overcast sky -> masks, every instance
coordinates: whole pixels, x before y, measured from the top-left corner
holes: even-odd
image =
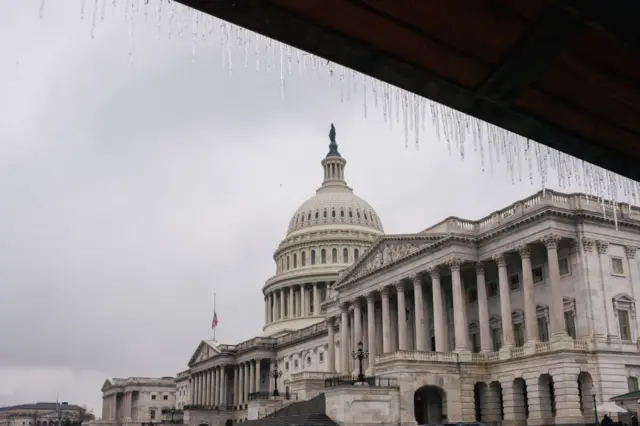
[[[86,0],[85,20],[80,20],[80,0],[46,1],[43,20],[39,19],[38,0],[0,0],[0,341],[0,405],[60,399],[89,406],[100,415],[102,382],[108,377],[173,375],[183,369],[201,339],[211,338],[212,294],[217,292],[218,339],[232,344],[260,333],[264,316],[261,287],[276,269],[271,255],[285,234],[289,219],[298,206],[313,194],[322,179],[321,159],[327,152],[329,123],[335,122],[341,154],[347,158],[346,178],[349,184],[376,209],[388,233],[416,232],[450,215],[476,219],[540,189],[538,185],[514,183],[503,168],[485,173],[470,144],[463,162],[457,154],[450,155],[445,142],[438,142],[429,126],[419,150],[406,146],[402,125],[389,126],[372,104],[365,120],[361,98],[342,102],[340,90],[314,74],[285,76],[284,100],[278,71],[256,70],[252,53],[246,69],[243,50],[236,52],[232,76],[222,68],[222,48],[218,37],[206,42],[199,39],[193,57],[190,24],[181,38],[167,39],[168,27],[161,24],[159,40],[153,16],[146,23],[139,13],[132,39],[120,5],[113,16],[110,1],[93,40],[90,35],[93,0]],[[132,40],[136,40],[132,65],[128,64]]]

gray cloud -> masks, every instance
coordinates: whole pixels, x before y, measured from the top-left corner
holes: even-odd
[[[419,151],[405,147],[403,126],[395,122],[391,128],[371,104],[365,120],[361,98],[341,102],[340,89],[314,76],[286,75],[284,100],[281,96],[279,71],[255,71],[252,57],[245,69],[242,51],[236,54],[232,76],[222,68],[220,44],[199,42],[193,64],[190,37],[157,40],[154,23],[137,22],[133,66],[127,66],[131,40],[120,16],[108,16],[92,41],[87,20],[81,22],[75,2],[47,2],[44,21],[39,20],[35,2],[3,0],[0,18],[1,59],[0,79],[8,95],[0,99],[0,299],[0,323],[11,325],[0,329],[0,374],[7,389],[0,389],[0,404],[53,398],[58,391],[71,402],[100,408],[100,386],[106,376],[169,375],[183,369],[200,339],[209,338],[213,291],[218,294],[219,339],[233,343],[259,333],[263,318],[262,284],[275,271],[271,255],[284,234],[291,214],[319,185],[322,175],[319,163],[327,148],[328,123],[336,122],[341,153],[348,159],[347,178],[351,186],[377,210],[388,233],[416,232],[451,214],[475,219],[538,189],[526,183],[514,185],[506,172],[483,173],[477,154],[469,153],[463,163],[429,128]],[[41,378],[53,385],[43,390]]]

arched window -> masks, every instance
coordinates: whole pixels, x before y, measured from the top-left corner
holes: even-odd
[[[307,220],[308,218],[308,222],[309,220],[310,222],[312,217],[310,211],[308,214]]]
[[[353,218],[353,213],[351,209],[349,209],[349,218]]]
[[[311,250],[311,265],[315,265],[316,261],[316,254],[315,250]]]
[[[289,270],[290,268],[290,258],[287,254],[286,261],[286,269]]]
[[[336,216],[336,214],[335,209],[332,209],[332,218],[335,218]]]
[[[326,208],[323,212],[323,217],[326,218],[327,218],[327,212]]]
[[[359,258],[359,251],[356,247],[356,249],[354,249],[354,262],[358,260]]]
[[[294,253],[293,256],[293,268],[297,268],[297,253]]]
[[[345,210],[341,209],[340,214],[341,218],[344,218],[345,214],[344,215],[344,211]]]
[[[344,248],[343,251],[343,263],[348,263],[348,257],[349,251],[348,253],[348,248]]]
[[[319,217],[319,211],[316,211],[315,216],[316,219],[320,218]]]
[[[301,254],[301,266],[306,266],[306,253],[304,250]]]
[[[337,263],[338,259],[337,248],[333,248],[332,251],[332,263]]]
[[[322,264],[326,264],[326,251],[327,250],[323,249],[321,251],[321,262]]]

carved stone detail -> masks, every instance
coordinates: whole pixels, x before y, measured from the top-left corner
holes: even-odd
[[[530,258],[531,256],[531,251],[529,246],[525,244],[516,248],[521,258]]]
[[[582,242],[584,251],[588,252],[592,252],[593,250],[594,244],[594,240],[589,239],[585,237],[585,238],[582,239]]]
[[[403,280],[398,282],[393,285],[396,287],[397,292],[404,292],[405,288]]]
[[[372,292],[368,293],[367,292],[366,299],[368,303],[375,302],[375,294]]]
[[[388,298],[389,296],[389,288],[386,286],[385,286],[380,289],[381,297],[384,298]]]
[[[411,276],[410,275],[410,279],[414,285],[419,284],[417,285],[421,284],[422,280],[422,276],[419,274],[415,274]]]
[[[451,258],[446,262],[452,272],[456,271],[460,271],[461,266],[463,262],[460,258]]]
[[[481,275],[484,274],[484,263],[482,262],[477,262],[475,265],[475,270],[477,275]]]
[[[406,243],[404,244],[387,244],[379,248],[365,264],[354,273],[354,278],[359,278],[384,266],[392,263],[400,259],[408,256],[425,246],[411,243]]]
[[[506,259],[503,253],[499,253],[492,256],[492,260],[495,261],[498,267],[506,267]]]
[[[637,247],[633,246],[625,246],[625,250],[627,258],[632,259],[634,259],[636,255]]]
[[[434,266],[427,269],[427,273],[429,274],[432,279],[436,279],[440,277],[440,273],[439,268],[438,266]]]
[[[606,241],[600,240],[596,240],[596,244],[597,248],[599,254],[607,254],[609,245],[610,244]]]
[[[551,249],[557,249],[558,245],[559,241],[560,243],[561,237],[557,234],[550,234],[543,236],[541,240],[544,244],[548,250]]]

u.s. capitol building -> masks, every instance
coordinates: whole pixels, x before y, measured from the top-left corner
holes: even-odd
[[[344,425],[408,425],[478,420],[490,424],[519,425],[585,424],[594,422],[594,406],[637,387],[640,364],[635,296],[640,294],[640,266],[635,254],[640,241],[640,208],[618,204],[616,221],[609,206],[582,194],[565,194],[548,190],[519,201],[476,221],[452,217],[414,234],[386,235],[377,212],[348,186],[345,177],[346,160],[340,155],[333,130],[329,152],[322,161],[324,178],[319,190],[292,215],[286,235],[274,254],[276,272],[263,286],[265,309],[263,335],[234,345],[202,340],[188,363],[189,369],[176,377],[176,407],[184,410],[184,422],[194,426],[228,424],[260,418],[292,403],[298,404],[297,414],[313,409]],[[358,362],[351,356],[359,341],[371,355],[364,362],[367,385],[355,384],[343,377],[358,374]],[[131,408],[130,392],[125,389],[104,396],[113,413],[119,413],[118,404]],[[121,422],[136,422],[129,408]],[[277,387],[281,397],[273,397],[277,367]]]

